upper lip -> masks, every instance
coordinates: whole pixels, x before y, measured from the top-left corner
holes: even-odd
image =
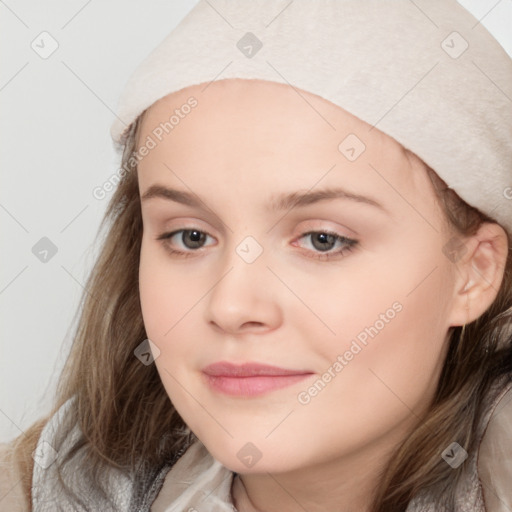
[[[237,365],[229,362],[221,362],[213,363],[203,368],[202,371],[208,375],[213,376],[240,377],[267,376],[275,376],[298,375],[313,373],[311,371],[280,368],[280,367],[252,362]]]

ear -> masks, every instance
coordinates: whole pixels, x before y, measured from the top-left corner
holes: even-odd
[[[462,256],[455,262],[457,274],[454,302],[450,321],[452,326],[457,326],[467,324],[477,319],[491,306],[497,295],[502,282],[508,253],[508,241],[506,232],[498,223],[484,222],[474,235],[460,241],[463,245],[458,253]]]

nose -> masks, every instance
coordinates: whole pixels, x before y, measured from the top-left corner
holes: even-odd
[[[278,294],[276,289],[277,281],[273,275],[266,266],[262,258],[250,264],[240,259],[236,256],[230,261],[230,265],[216,283],[207,298],[207,305],[205,309],[206,321],[216,329],[232,335],[247,333],[262,333],[276,328],[282,323],[282,313],[278,300]]]

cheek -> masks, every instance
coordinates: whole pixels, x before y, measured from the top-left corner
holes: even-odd
[[[315,378],[305,384],[297,398],[296,422],[322,438],[326,456],[334,447],[339,453],[359,447],[393,429],[406,429],[416,422],[431,401],[436,388],[445,355],[445,324],[438,318],[443,316],[439,294],[444,287],[441,275],[431,280],[428,285],[407,296],[401,290],[401,282],[395,287],[390,285],[378,294],[346,304],[347,310],[339,316],[336,338],[323,337],[319,339],[327,363]],[[290,422],[288,430],[285,425],[276,436],[285,444],[287,436],[292,436],[294,425]]]
[[[350,361],[342,373],[344,378],[337,382],[338,389],[333,391],[332,400],[336,396],[344,396],[349,388],[354,400],[352,404],[365,415],[381,417],[383,421],[412,410],[419,413],[427,404],[435,390],[446,352],[445,338],[448,329],[449,301],[449,273],[441,260],[439,267],[426,260],[424,265],[419,265],[417,259],[408,266],[387,267],[390,273],[385,275],[385,280],[378,272],[371,276],[375,292],[357,296],[351,307],[352,315],[345,315],[350,340],[344,343],[349,345],[346,359]],[[408,263],[402,259],[400,263]]]
[[[159,344],[165,344],[165,340],[170,339],[175,327],[185,316],[193,304],[197,293],[192,285],[194,281],[193,276],[188,276],[170,263],[165,251],[155,246],[143,238],[139,271],[139,289],[142,313],[145,327],[149,338]]]
[[[342,279],[331,281],[323,290],[331,300],[324,300],[323,320],[335,330],[336,336],[328,333],[316,338],[314,350],[321,351],[326,362],[323,372],[330,368],[335,377],[327,374],[310,393],[305,389],[304,400],[312,410],[318,408],[312,415],[320,414],[324,407],[340,412],[340,421],[347,411],[356,410],[359,420],[372,418],[379,428],[399,417],[409,414],[411,410],[420,412],[427,404],[435,390],[447,347],[445,342],[450,308],[451,270],[442,257],[436,259],[435,253],[400,251],[387,260],[379,254],[379,262],[361,264],[361,273],[354,269]],[[309,338],[314,339],[314,332],[309,330]],[[316,297],[320,300],[321,294],[315,292]]]
[[[188,326],[189,315],[193,306],[197,301],[197,292],[192,285],[187,285],[188,281],[194,282],[193,277],[188,277],[171,265],[168,260],[165,252],[149,246],[143,238],[139,271],[139,286],[142,315],[147,336],[158,348],[159,353],[155,360],[155,364],[166,392],[179,412],[193,410],[194,404],[187,401],[188,396],[183,390],[183,386],[190,388],[183,361],[193,361],[194,344],[190,342],[190,336],[182,330]],[[185,338],[188,342],[184,343]]]
[[[204,362],[200,359],[209,345],[204,332],[202,309],[207,293],[216,282],[211,272],[201,278],[192,268],[193,264],[181,264],[170,260],[166,251],[143,239],[139,271],[139,289],[142,315],[147,336],[159,348],[159,355],[154,361],[167,393],[176,407],[181,411],[193,408],[194,404],[186,402],[190,396],[183,390],[193,390],[196,384],[195,380]]]

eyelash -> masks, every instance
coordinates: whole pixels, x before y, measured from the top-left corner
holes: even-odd
[[[335,236],[335,242],[341,242],[345,244],[345,246],[333,252],[323,252],[307,251],[309,252],[313,252],[312,258],[323,261],[331,260],[335,258],[343,257],[346,253],[351,252],[358,243],[358,240],[353,239],[342,236],[335,232],[327,230],[320,230],[316,231],[309,231],[302,234],[298,237],[298,240],[313,234],[323,234]],[[185,258],[195,256],[195,253],[199,252],[199,249],[195,250],[183,251],[172,249],[167,241],[177,234],[187,231],[197,231],[202,234],[206,234],[208,236],[212,236],[207,233],[198,229],[192,228],[183,228],[185,229],[176,230],[172,232],[160,234],[157,238],[157,240],[162,241],[166,249],[171,255]]]

